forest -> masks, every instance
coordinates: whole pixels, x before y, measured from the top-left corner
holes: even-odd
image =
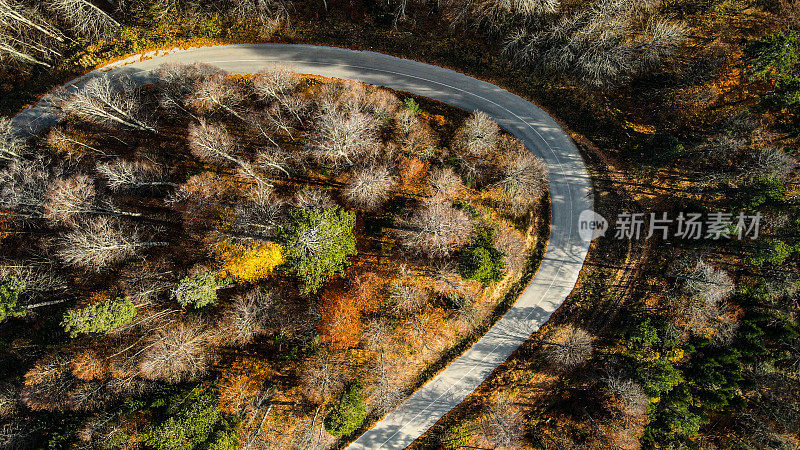
[[[71,91],[57,87],[94,68],[139,52],[220,44],[263,42],[307,43],[377,51],[446,67],[493,83],[540,105],[559,121],[578,146],[594,181],[595,210],[609,220],[625,213],[660,214],[760,214],[758,239],[714,239],[617,239],[612,231],[593,243],[576,288],[550,320],[476,391],[418,440],[412,448],[792,448],[800,447],[800,327],[798,133],[800,129],[800,2],[789,0],[0,0],[0,446],[13,448],[342,448],[476,340],[517,297],[541,261],[549,229],[547,167],[483,113],[458,109],[415,95],[348,81],[303,75],[281,66],[248,76],[230,75],[210,65],[162,66],[151,85],[103,76]],[[13,131],[10,118],[48,92],[57,99],[60,121],[36,137],[26,139]]]

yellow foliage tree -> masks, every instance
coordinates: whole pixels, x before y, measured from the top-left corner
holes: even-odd
[[[285,261],[283,254],[283,249],[281,245],[272,242],[268,242],[257,246],[251,247],[240,244],[226,244],[217,249],[224,262],[224,270],[228,276],[243,282],[255,282],[264,279],[271,274],[274,269]]]

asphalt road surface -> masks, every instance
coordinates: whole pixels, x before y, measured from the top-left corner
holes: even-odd
[[[282,44],[247,44],[178,50],[167,54],[151,54],[149,59],[132,58],[112,66],[111,74],[128,74],[141,81],[151,79],[153,70],[163,63],[210,63],[232,73],[254,73],[274,64],[287,65],[296,72],[363,81],[432,98],[470,111],[481,110],[489,114],[498,124],[521,140],[529,150],[546,161],[550,172],[549,185],[552,209],[549,241],[544,259],[534,278],[514,304],[480,340],[350,445],[351,449],[406,448],[475,389],[546,321],[572,291],[590,245],[580,239],[577,228],[579,214],[593,206],[591,181],[578,150],[570,138],[549,115],[533,104],[492,84],[443,68],[376,53],[317,46]],[[14,119],[18,129],[34,133],[56,120],[55,114],[45,97],[36,107],[23,111]],[[108,67],[73,81],[67,85],[78,86],[91,77],[101,75]]]

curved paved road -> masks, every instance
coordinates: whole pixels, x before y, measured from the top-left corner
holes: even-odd
[[[591,182],[576,146],[551,117],[531,103],[494,85],[442,68],[376,53],[305,45],[273,44],[253,44],[201,48],[182,50],[140,61],[137,57],[114,66],[113,73],[126,73],[147,80],[150,72],[161,64],[171,62],[187,63],[204,62],[213,64],[232,73],[254,73],[274,63],[287,64],[297,72],[358,80],[426,96],[468,110],[483,110],[507,130],[523,141],[527,148],[546,161],[550,170],[550,190],[552,209],[551,233],[545,257],[534,279],[507,313],[474,345],[353,443],[350,449],[405,448],[472,392],[534,332],[538,329],[561,304],[573,289],[589,247],[578,237],[577,226],[579,213],[593,206]],[[34,133],[54,120],[45,98],[38,106],[20,113],[15,119],[15,125]],[[72,82],[78,84],[100,73],[96,71]]]

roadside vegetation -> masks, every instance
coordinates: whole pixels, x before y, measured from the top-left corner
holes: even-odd
[[[798,359],[798,257],[800,253],[797,175],[800,7],[794,0],[507,0],[267,1],[215,2],[179,0],[21,2],[0,0],[0,51],[3,55],[0,107],[7,116],[56,85],[106,60],[142,50],[203,43],[273,41],[317,43],[376,50],[447,66],[496,83],[540,103],[572,131],[593,174],[598,212],[611,219],[624,212],[661,213],[760,212],[762,228],[758,240],[616,240],[611,232],[596,242],[575,292],[543,330],[494,375],[486,385],[430,432],[422,444],[462,447],[684,447],[795,448],[799,446]],[[451,268],[454,274],[491,286],[504,263],[484,242],[499,235],[474,227],[467,238],[457,232],[472,209],[454,204],[452,209],[429,204],[408,219],[416,229],[431,225],[430,217],[447,216],[457,240],[405,236],[407,245],[444,255],[457,242],[460,257]],[[43,293],[65,289],[68,283],[51,270],[33,271],[26,267],[2,281],[3,313],[14,320],[45,310],[61,297]],[[236,276],[229,272],[222,278],[186,274],[183,305],[215,303]],[[206,160],[251,177],[263,169],[236,153],[208,154]],[[135,230],[124,252],[159,252],[161,239],[144,228]],[[125,220],[146,220],[145,212],[96,203],[92,215]],[[234,105],[209,99],[207,109],[226,116],[230,127],[251,127]],[[127,311],[114,292],[96,299],[110,325]],[[359,389],[354,382],[327,397],[341,411],[359,411],[350,406]],[[395,304],[416,305],[414,290],[399,282],[387,291]],[[25,148],[20,141],[6,137],[0,150],[0,159],[15,160]],[[178,178],[146,178],[137,189],[168,189]],[[345,187],[337,201],[366,212],[374,200],[349,198]],[[371,170],[361,186],[384,187],[388,181],[383,170]],[[119,236],[115,223],[107,219],[90,229],[104,236]],[[429,185],[445,197],[452,177],[442,172]],[[69,137],[60,141],[95,153],[104,146]],[[219,263],[255,273],[236,256],[217,256]],[[118,118],[148,134],[149,121],[133,116]],[[472,188],[470,164],[451,167]],[[254,249],[237,248],[214,255],[242,255]],[[192,122],[200,136],[214,123]],[[416,117],[419,104],[406,100],[404,107]],[[53,220],[65,227],[71,219],[54,212]],[[19,206],[17,218],[38,213]],[[22,179],[43,169],[36,166],[19,175]],[[39,326],[57,328],[60,316],[48,325],[45,317]],[[81,243],[86,233],[63,236]],[[364,330],[381,331],[381,325],[369,323]],[[468,121],[478,127],[483,121],[477,114]],[[11,237],[22,231],[4,224]],[[336,419],[337,426],[347,429],[349,421]],[[338,367],[328,359],[317,367]],[[196,286],[214,286],[205,295]],[[312,425],[324,420],[311,412]],[[257,250],[269,260],[270,248]],[[333,129],[346,129],[346,119]],[[75,313],[75,327],[83,326]]]
[[[279,66],[251,76],[230,76],[209,65],[162,66],[157,82],[143,86],[104,75],[55,97],[61,120],[27,142],[7,132],[10,152],[0,171],[4,229],[1,273],[4,351],[3,446],[42,447],[67,445],[158,448],[327,447],[384,414],[496,317],[532,273],[547,231],[547,167],[481,112],[465,112],[435,102],[353,82],[301,76]],[[36,352],[17,353],[26,345]]]

